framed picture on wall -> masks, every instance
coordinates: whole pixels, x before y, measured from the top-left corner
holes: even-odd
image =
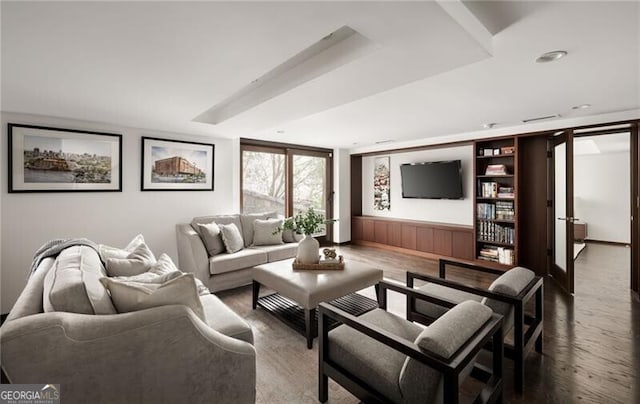
[[[118,134],[8,123],[8,140],[9,184],[8,189],[9,193],[28,192],[122,192],[122,135]]]
[[[142,137],[142,148],[141,191],[212,191],[214,187],[214,164],[215,144],[210,144],[146,137]]]
[[[391,206],[390,189],[390,159],[389,155],[384,157],[376,157],[374,161],[374,210],[385,210],[389,211]]]

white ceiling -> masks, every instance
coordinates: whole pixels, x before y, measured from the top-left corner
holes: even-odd
[[[472,14],[460,19],[460,2],[337,2],[47,2],[2,2],[2,110],[110,123],[153,130],[222,137],[246,137],[324,146],[354,148],[385,140],[404,141],[456,135],[480,130],[483,123],[496,122],[501,129],[518,125],[522,119],[554,114],[568,118],[640,109],[640,3],[633,2],[465,2]],[[375,49],[216,125],[194,122],[195,118],[335,30],[346,25],[373,42]],[[535,58],[545,52],[560,49],[570,52],[567,57],[555,63],[535,64]],[[488,47],[481,31],[485,29],[494,35]],[[589,103],[593,108],[573,111],[571,106]]]

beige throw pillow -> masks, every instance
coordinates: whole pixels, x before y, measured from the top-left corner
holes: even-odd
[[[214,222],[206,224],[197,224],[199,233],[201,237],[210,256],[213,256],[225,252],[226,248],[221,237],[221,232],[219,226]]]
[[[175,278],[183,274],[175,265],[171,258],[165,253],[161,254],[156,263],[149,267],[148,271],[137,275],[129,276],[121,276],[110,278],[119,281],[145,283],[163,283]],[[194,278],[199,295],[204,295],[211,294],[209,290],[198,278]]]
[[[228,253],[233,253],[239,251],[244,248],[244,244],[242,236],[239,229],[235,224],[231,223],[232,224],[224,225],[220,224],[219,227],[221,231],[221,235],[225,246]]]
[[[194,275],[190,273],[188,274],[183,274],[162,284],[151,283],[129,282],[108,278],[101,278],[100,280],[105,287],[109,289],[114,306],[119,313],[138,311],[150,308],[168,305],[184,305],[192,309],[196,315],[206,322],[203,307],[197,291]]]
[[[99,244],[99,251],[100,257],[104,263],[110,258],[125,258],[137,248],[141,244],[146,243],[142,234],[137,234],[125,248],[121,248],[113,247],[103,244]]]
[[[136,249],[123,258],[108,258],[105,263],[105,265],[108,276],[130,276],[140,274],[147,271],[151,265],[155,264],[156,262],[155,256],[146,244],[142,243],[136,247]]]
[[[283,219],[265,219],[267,220],[256,219],[254,222],[254,230],[253,245],[259,246],[260,245],[270,245],[283,244],[283,237],[281,234],[283,223]]]

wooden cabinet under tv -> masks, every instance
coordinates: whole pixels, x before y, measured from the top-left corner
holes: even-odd
[[[440,257],[450,257],[470,261],[474,261],[474,230],[472,226],[457,225],[370,216],[353,216],[351,233],[352,237],[352,243],[356,244],[380,247],[436,259]]]
[[[487,261],[510,267],[518,264],[518,210],[517,203],[518,181],[518,146],[516,137],[474,142],[474,167],[475,171],[474,192],[475,197],[474,210],[475,225],[474,240],[474,257],[479,260]]]

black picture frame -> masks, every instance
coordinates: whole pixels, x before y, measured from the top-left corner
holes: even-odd
[[[215,144],[151,137],[141,137],[141,191],[214,191]]]
[[[122,192],[122,134],[13,123],[8,123],[8,193],[60,192]]]

